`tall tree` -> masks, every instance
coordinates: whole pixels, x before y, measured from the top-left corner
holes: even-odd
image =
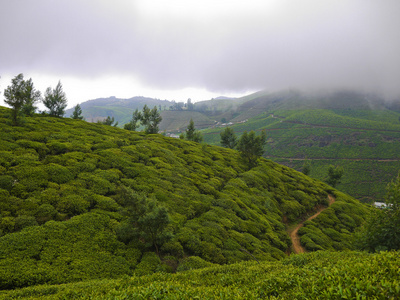
[[[12,107],[12,113],[11,115],[13,124],[18,126],[20,116],[24,114],[32,115],[36,108],[34,105],[40,99],[41,95],[40,92],[35,90],[32,80],[25,81],[22,73],[12,79],[11,85],[7,87],[4,91],[5,102]]]
[[[136,109],[133,114],[130,122],[124,125],[124,129],[134,131],[140,126],[140,121],[142,118],[142,116],[141,111],[140,113],[138,109]]]
[[[118,233],[119,238],[126,243],[135,240],[144,242],[148,246],[152,246],[156,251],[157,255],[159,255],[159,249],[161,245],[172,237],[172,234],[165,230],[171,221],[167,209],[154,199],[146,197],[145,195],[136,193],[132,190],[130,188],[122,187],[120,191],[120,196],[123,200],[126,209],[125,213],[128,218],[126,223],[119,228]]]
[[[371,214],[358,234],[356,241],[356,246],[360,249],[372,252],[384,250],[400,250],[400,174],[386,186],[387,193],[385,199],[386,207],[379,209],[375,209]]]
[[[25,95],[24,104],[22,108],[22,113],[28,116],[32,116],[37,108],[35,104],[41,100],[41,92],[35,89],[33,83],[32,79],[30,78],[29,80],[25,81]]]
[[[233,129],[229,127],[227,127],[220,133],[221,139],[221,145],[226,148],[230,148],[233,149],[236,147],[237,143],[237,138],[235,134]]]
[[[328,168],[328,176],[326,180],[326,184],[327,183],[333,187],[337,187],[335,186],[340,183],[344,172],[344,169],[341,167],[335,167],[331,165]]]
[[[200,143],[203,139],[203,137],[201,133],[197,130],[195,129],[194,122],[191,118],[188,126],[185,132],[185,134],[182,134],[181,137],[183,139]]]
[[[141,122],[145,127],[145,132],[149,134],[153,134],[158,133],[159,129],[158,125],[159,125],[162,120],[162,118],[159,111],[158,111],[156,106],[155,105],[153,109],[148,108],[147,105],[145,105],[142,112],[141,117]]]
[[[74,109],[73,114],[71,116],[72,119],[76,119],[83,120],[84,117],[82,115],[82,110],[80,105],[78,104],[77,104]]]
[[[64,91],[63,90],[61,82],[59,81],[55,89],[53,89],[50,87],[47,88],[45,93],[45,97],[43,101],[43,103],[49,110],[49,114],[52,116],[58,117],[62,117],[64,115],[66,106],[67,106],[67,99]]]
[[[256,166],[259,158],[263,155],[264,151],[264,146],[266,143],[266,132],[265,130],[261,132],[261,135],[257,136],[254,131],[250,131],[250,133],[244,132],[239,140],[237,147],[242,157],[247,163],[250,168]]]

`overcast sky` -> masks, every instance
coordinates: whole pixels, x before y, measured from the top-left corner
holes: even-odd
[[[3,91],[19,72],[32,79],[36,87],[43,92],[49,86],[55,87],[60,79],[68,98],[69,107],[90,99],[112,96],[127,98],[139,95],[179,101],[208,99],[221,95],[240,95],[263,89],[304,88],[334,88],[341,87],[377,90],[391,96],[400,95],[400,0],[394,0],[223,0],[0,0],[0,105],[4,105],[2,101]]]

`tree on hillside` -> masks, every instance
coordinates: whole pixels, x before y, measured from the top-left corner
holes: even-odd
[[[79,104],[77,104],[74,109],[73,114],[71,116],[72,119],[77,119],[82,120],[85,118],[82,115],[82,110]]]
[[[124,129],[134,131],[140,126],[140,121],[142,117],[142,116],[138,109],[136,109],[133,113],[132,118],[130,122],[124,125]],[[138,123],[139,121],[139,125]]]
[[[45,93],[45,97],[44,98],[43,103],[49,110],[49,114],[52,116],[59,117],[63,117],[64,113],[65,113],[65,109],[67,106],[67,99],[64,91],[63,90],[61,82],[59,81],[55,89],[53,89],[50,87],[47,88]]]
[[[117,127],[118,123],[117,121],[114,125],[115,120],[114,117],[107,116],[107,118],[102,121],[98,121],[97,123],[110,126]]]
[[[304,162],[302,169],[302,171],[301,172],[306,175],[308,176],[310,174],[311,168],[311,164],[309,160],[307,158]]]
[[[35,89],[31,78],[30,80],[25,81],[25,97],[24,104],[22,108],[22,113],[28,116],[32,116],[36,110],[38,108],[34,105],[41,100],[41,92]]]
[[[203,139],[202,134],[198,131],[195,128],[194,123],[192,119],[191,118],[188,126],[185,132],[181,134],[180,138],[183,139],[200,143]]]
[[[325,180],[330,186],[335,187],[336,187],[337,184],[339,184],[344,172],[344,169],[341,167],[335,167],[331,165],[330,165],[328,169],[328,176],[326,180]]]
[[[384,250],[400,250],[400,173],[393,181],[388,184],[386,189],[387,191],[385,199],[385,207],[379,209],[375,209],[369,217],[357,237],[356,242],[356,246],[360,249],[372,252]]]
[[[128,218],[124,224],[119,228],[118,233],[119,239],[126,243],[133,241],[140,242],[144,242],[146,247],[153,247],[156,251],[157,255],[159,255],[159,250],[162,245],[172,237],[172,234],[166,230],[171,221],[167,209],[154,199],[148,198],[144,195],[136,193],[129,188],[123,187],[121,189],[121,196],[124,202],[126,209],[125,214]]]
[[[160,113],[156,106],[152,109],[151,109],[145,104],[141,113],[137,108],[133,113],[132,118],[130,122],[124,125],[124,129],[134,131],[142,124],[145,128],[145,132],[148,134],[153,134],[158,133],[160,127],[158,127],[162,120]],[[141,122],[138,124],[139,120]]]
[[[228,127],[227,127],[220,133],[221,139],[221,145],[226,148],[230,148],[233,149],[236,147],[237,143],[237,138],[232,128]]]
[[[141,122],[144,127],[145,125],[145,132],[149,134],[153,134],[158,133],[159,129],[158,125],[159,125],[162,120],[162,118],[159,111],[158,111],[156,106],[155,105],[153,109],[148,108],[147,105],[145,105],[142,112],[141,117]]]
[[[263,155],[264,151],[264,147],[266,143],[266,132],[264,129],[258,137],[253,130],[249,132],[251,133],[244,132],[239,140],[237,147],[242,157],[246,162],[250,168],[256,166],[259,158]]]
[[[18,125],[19,119],[23,114],[32,115],[36,108],[34,105],[36,102],[40,100],[41,94],[40,92],[35,90],[33,86],[32,80],[25,81],[22,73],[12,79],[11,85],[7,87],[4,91],[5,102],[12,107],[12,121],[14,125]]]

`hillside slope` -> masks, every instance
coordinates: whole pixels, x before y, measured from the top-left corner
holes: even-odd
[[[400,292],[400,273],[398,269],[400,262],[399,252],[383,252],[372,254],[361,252],[340,252],[320,251],[312,253],[291,256],[284,260],[277,262],[244,262],[226,266],[214,266],[198,270],[194,270],[172,274],[159,273],[153,275],[118,279],[114,280],[98,280],[62,285],[47,285],[12,291],[0,291],[0,299],[125,299],[129,297],[135,299],[285,299],[397,299]]]
[[[157,135],[150,135],[67,118],[52,118],[41,114],[27,119],[22,127],[10,127],[8,120],[9,109],[0,108],[0,289],[7,289],[45,283],[60,283],[97,278],[109,278],[135,274],[147,274],[159,270],[172,271],[198,265],[235,263],[244,260],[274,260],[283,258],[290,250],[291,244],[286,228],[288,224],[295,223],[311,214],[321,205],[327,205],[328,194],[335,195],[336,201],[327,211],[320,223],[305,228],[302,239],[306,249],[351,249],[351,234],[362,222],[369,210],[366,206],[320,182],[284,166],[262,159],[257,167],[249,170],[236,151],[208,145],[203,145]],[[145,219],[150,229],[155,228],[164,208],[168,210],[170,223],[159,229],[152,240],[148,235],[135,236],[139,223]],[[145,208],[150,210],[131,222],[130,216]]]
[[[265,156],[275,161],[300,170],[307,159],[311,164],[311,176],[323,180],[327,175],[328,165],[342,166],[345,170],[342,182],[337,188],[365,202],[380,201],[384,194],[384,187],[398,172],[400,168],[400,160],[398,156],[400,149],[400,140],[398,136],[400,132],[400,113],[392,109],[394,103],[386,103],[378,97],[356,93],[339,93],[321,96],[319,103],[317,96],[309,99],[302,94],[288,92],[259,97],[245,103],[238,109],[241,113],[234,119],[232,127],[238,136],[246,130],[267,130],[268,140]],[[217,127],[203,132],[205,142],[219,146],[220,138],[219,134],[225,127]],[[237,122],[249,118],[244,124]]]

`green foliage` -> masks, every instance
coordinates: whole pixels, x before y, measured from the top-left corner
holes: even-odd
[[[129,273],[129,263],[121,256],[114,255],[118,249],[122,254],[126,247],[117,241],[115,235],[112,234],[112,222],[108,217],[96,214],[85,214],[62,223],[51,221],[42,226],[27,227],[20,232],[3,236],[0,240],[0,253],[1,257],[0,264],[0,289],[11,289],[26,286],[47,283],[58,284],[68,282],[86,280],[96,278],[113,278]]]
[[[302,168],[302,173],[306,175],[309,175],[311,171],[311,164],[307,159],[304,163],[304,164]]]
[[[139,122],[142,116],[138,109],[136,109],[133,113],[132,118],[130,122],[125,124],[124,127],[124,129],[133,131],[137,131],[136,130],[139,126],[138,122]]]
[[[214,266],[215,265],[211,263],[204,260],[200,257],[196,256],[191,256],[186,258],[180,263],[180,264],[177,270],[179,272],[197,269],[200,269]]]
[[[8,247],[18,243],[11,239],[22,240],[29,233],[39,243],[29,243],[0,257],[13,270],[2,276],[7,279],[9,273],[21,274],[19,286],[41,283],[63,283],[98,277],[107,278],[133,274],[143,258],[141,252],[158,251],[161,267],[150,270],[176,270],[186,257],[197,256],[208,263],[229,264],[247,260],[270,261],[283,259],[291,244],[283,220],[297,220],[313,212],[316,206],[326,204],[327,194],[333,191],[331,187],[284,166],[262,159],[258,159],[258,165],[250,170],[237,151],[231,149],[198,144],[162,136],[129,131],[67,118],[50,118],[42,114],[26,118],[25,127],[12,127],[5,121],[10,109],[0,108],[0,240],[9,239]],[[361,225],[362,220],[359,203],[349,197],[345,199],[355,214],[339,205],[335,217],[341,220],[340,227],[334,229],[336,218],[326,218],[317,226],[326,237],[317,239],[335,249],[349,249],[353,229]],[[61,253],[44,257],[33,249],[42,245],[40,241],[53,240],[43,236],[49,226],[57,228],[57,241],[45,247],[47,253]],[[96,234],[86,233],[85,228],[96,222],[91,216],[108,219],[106,229],[99,228]],[[35,252],[31,258],[10,260],[13,252]],[[115,267],[122,259],[124,267],[109,276],[114,267],[106,271],[107,261]],[[70,247],[81,258],[71,259]],[[126,190],[132,192],[134,201],[129,200]],[[89,219],[83,225],[75,220]],[[336,231],[323,231],[326,227]],[[13,275],[11,282],[19,280]]]
[[[14,125],[18,125],[20,121],[20,117],[24,114],[29,116],[33,115],[36,108],[35,103],[40,100],[41,96],[40,92],[36,90],[33,86],[32,79],[25,81],[22,73],[13,78],[12,81],[11,86],[8,86],[4,91],[5,102],[12,107],[12,122]]]
[[[145,132],[148,134],[153,134],[158,133],[159,129],[158,125],[162,120],[162,118],[155,105],[153,109],[148,108],[146,104],[143,108],[143,110],[141,118],[141,122],[142,124],[145,128]]]
[[[147,252],[145,253],[144,253],[140,262],[137,266],[134,272],[135,275],[140,276],[152,274],[156,272],[158,272],[165,271],[165,267],[162,263],[159,257],[153,252]]]
[[[49,110],[50,117],[51,116],[58,117],[62,117],[65,113],[65,109],[67,106],[67,99],[64,91],[63,90],[61,82],[59,81],[56,87],[56,88],[53,89],[50,87],[47,88],[44,96],[43,103]],[[79,115],[76,107],[77,118]]]
[[[264,152],[263,148],[266,142],[266,132],[263,130],[260,136],[256,136],[254,130],[247,134],[246,130],[242,135],[238,142],[237,149],[240,151],[241,155],[250,167],[253,167],[257,165],[257,160],[262,156]]]
[[[124,125],[124,129],[134,131],[141,125],[145,127],[145,132],[148,134],[154,134],[159,132],[159,125],[162,120],[162,118],[159,111],[155,105],[153,109],[151,109],[145,104],[141,113],[137,108],[133,113],[132,118],[130,122]],[[140,125],[137,123],[140,122]]]
[[[257,105],[256,101],[251,102],[237,110],[243,115],[234,119],[232,127],[239,138],[244,131],[268,130],[268,152],[264,155],[269,159],[301,171],[305,161],[311,161],[311,170],[308,176],[325,181],[329,165],[333,165],[343,167],[345,175],[337,186],[337,188],[365,202],[370,203],[384,198],[386,185],[397,173],[400,167],[398,156],[400,145],[398,134],[400,127],[398,122],[399,112],[388,110],[387,106],[374,110],[363,97],[364,106],[355,106],[355,100],[351,98],[344,103],[336,100],[330,99],[316,99],[303,107],[301,100],[289,103],[288,99],[281,101],[272,101],[254,109],[252,105]],[[221,128],[202,130],[205,142],[215,145],[219,145]],[[287,104],[294,105],[294,109],[285,107]],[[275,102],[280,108],[272,108]],[[318,106],[325,109],[309,109]],[[345,107],[336,108],[339,104]],[[241,123],[245,119],[249,120]]]
[[[400,261],[398,252],[382,252],[378,254],[371,254],[359,252],[323,252],[318,252],[291,256],[285,260],[277,262],[244,262],[227,266],[215,266],[173,274],[163,273],[141,276],[127,277],[111,280],[101,279],[63,285],[44,285],[9,291],[0,291],[0,298],[5,299],[121,299],[127,298],[138,299],[287,299],[396,299],[400,292],[399,284],[400,280],[398,269]]]
[[[356,242],[356,245],[359,249],[373,252],[375,251],[390,250],[400,250],[400,230],[399,226],[400,220],[400,174],[387,185],[387,192],[385,200],[386,207],[379,209],[375,209],[369,217],[363,227],[358,234]]]
[[[114,125],[115,120],[114,117],[107,116],[107,118],[102,121],[98,121],[99,125],[100,124],[111,126],[117,127],[118,123],[117,121]]]
[[[237,143],[237,139],[233,129],[229,127],[227,127],[220,133],[221,139],[221,145],[224,147],[233,149],[236,147]]]
[[[193,119],[190,119],[189,125],[188,126],[184,135],[183,132],[180,138],[183,139],[185,139],[189,141],[193,141],[199,143],[203,140],[202,134],[198,131],[195,128]]]
[[[337,192],[335,192],[336,201],[328,208],[326,209],[314,219],[305,222],[303,227],[298,232],[302,244],[308,251],[323,250],[329,250],[333,249],[337,250],[352,249],[355,247],[354,242],[354,234],[361,226],[365,221],[371,210],[369,206],[365,205],[360,205],[347,195]]]
[[[74,108],[74,110],[71,116],[72,119],[77,119],[82,120],[85,118],[82,115],[82,110],[80,105],[78,103]]]
[[[344,169],[341,167],[335,167],[331,165],[328,169],[328,176],[326,180],[327,183],[333,187],[334,187],[338,184],[339,184],[344,172]]]
[[[162,206],[154,199],[149,199],[143,195],[136,194],[131,189],[123,187],[121,190],[122,194],[121,196],[124,200],[124,205],[126,208],[126,213],[128,217],[127,224],[124,224],[123,230],[120,235],[122,240],[126,242],[130,242],[136,238],[136,242],[144,241],[155,248],[157,255],[159,255],[159,248],[164,242],[169,240],[172,237],[170,233],[166,231],[166,228],[171,221],[166,208]]]

